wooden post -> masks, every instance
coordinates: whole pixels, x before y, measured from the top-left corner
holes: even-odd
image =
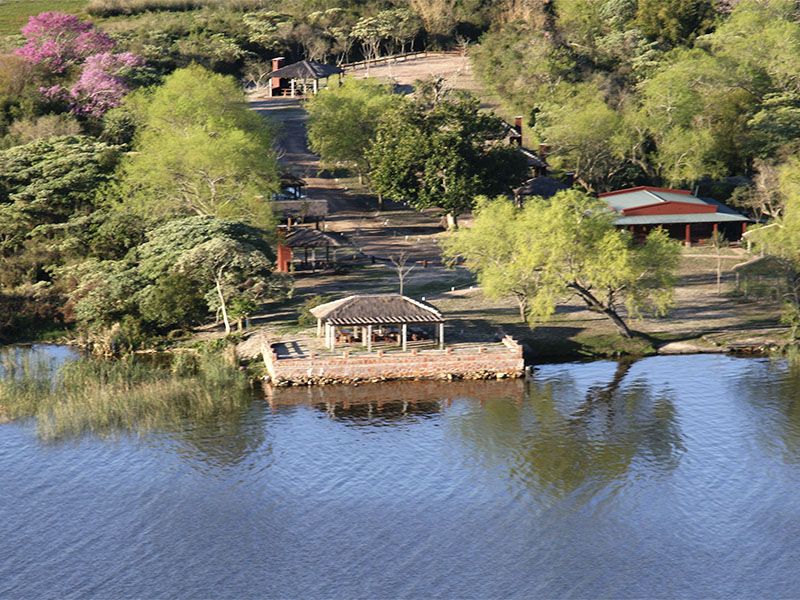
[[[691,224],[687,223],[685,226],[685,245],[688,247],[692,246],[691,245]]]
[[[313,83],[313,92],[315,96],[317,94],[319,90],[318,85],[318,81],[316,78]]]
[[[367,328],[367,348],[368,352],[372,352],[372,325],[368,325]]]
[[[367,328],[362,326],[360,329],[361,331],[361,338],[362,344],[363,346],[367,346]]]
[[[317,337],[321,337],[322,333],[322,320],[318,318],[317,321]]]
[[[439,344],[439,349],[444,349],[444,322],[440,322],[438,326],[439,332],[438,330]]]
[[[335,325],[331,325],[331,342],[330,349],[333,350],[335,349],[336,339],[336,327]]]
[[[291,97],[294,98],[295,96],[295,80],[291,78],[290,83],[291,93]]]
[[[712,228],[712,235],[716,237],[718,233],[718,223],[713,223]]]
[[[401,327],[402,350],[407,352],[407,324],[403,323]]]

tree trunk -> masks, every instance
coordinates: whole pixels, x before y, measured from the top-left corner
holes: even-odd
[[[458,229],[458,225],[457,216],[455,213],[449,212],[446,216],[447,227],[448,231],[453,231]]]
[[[378,193],[377,198],[377,204],[378,210],[380,213],[383,209],[383,197],[381,193]]]
[[[231,331],[231,327],[228,315],[224,296],[221,285],[222,271],[221,268],[215,278],[215,285],[219,300],[220,300],[220,307],[222,314],[226,335],[230,335]]]
[[[621,317],[617,313],[615,310],[608,308],[602,311],[614,324],[617,328],[620,334],[624,337],[629,339],[633,337],[633,333]]]
[[[527,314],[528,302],[527,297],[521,295],[516,298],[517,300],[519,311],[520,320],[523,322],[527,322]]]
[[[624,321],[619,315],[615,309],[605,306],[587,289],[576,282],[573,282],[567,285],[576,292],[587,305],[591,309],[601,313],[611,320],[622,336],[629,339],[633,337],[633,333]]]

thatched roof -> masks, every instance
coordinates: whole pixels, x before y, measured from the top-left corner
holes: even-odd
[[[330,246],[331,247],[344,247],[350,245],[343,235],[331,232],[325,232],[306,227],[291,229],[286,235],[283,241],[283,245],[293,248],[314,248]]]
[[[267,77],[290,79],[310,80],[326,78],[344,72],[341,68],[331,65],[325,64],[315,61],[304,60],[299,62],[291,64],[271,72]]]
[[[433,305],[396,294],[373,294],[371,295],[355,295],[321,305],[310,310],[313,315],[334,325],[373,325],[403,323],[438,323],[444,320],[442,315]]]

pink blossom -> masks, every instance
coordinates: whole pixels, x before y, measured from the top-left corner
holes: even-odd
[[[132,70],[143,65],[144,61],[141,57],[128,52],[116,54],[106,52],[87,57],[83,65],[83,69],[78,80],[70,90],[73,112],[99,118],[110,109],[119,105],[122,99],[129,90],[127,80],[131,74]]]
[[[77,63],[91,55],[112,50],[114,46],[113,40],[105,33],[96,29],[94,25],[87,21],[82,21],[76,16],[58,12],[45,12],[30,18],[21,31],[27,42],[15,52],[35,64],[44,64],[55,73],[62,73],[70,66]]]

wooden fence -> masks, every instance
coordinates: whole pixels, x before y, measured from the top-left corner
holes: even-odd
[[[385,63],[394,62],[403,62],[410,60],[421,58],[427,58],[429,53],[426,49],[425,51],[412,52],[381,57],[374,59],[360,61],[341,65],[341,68],[348,70],[356,70]]]

